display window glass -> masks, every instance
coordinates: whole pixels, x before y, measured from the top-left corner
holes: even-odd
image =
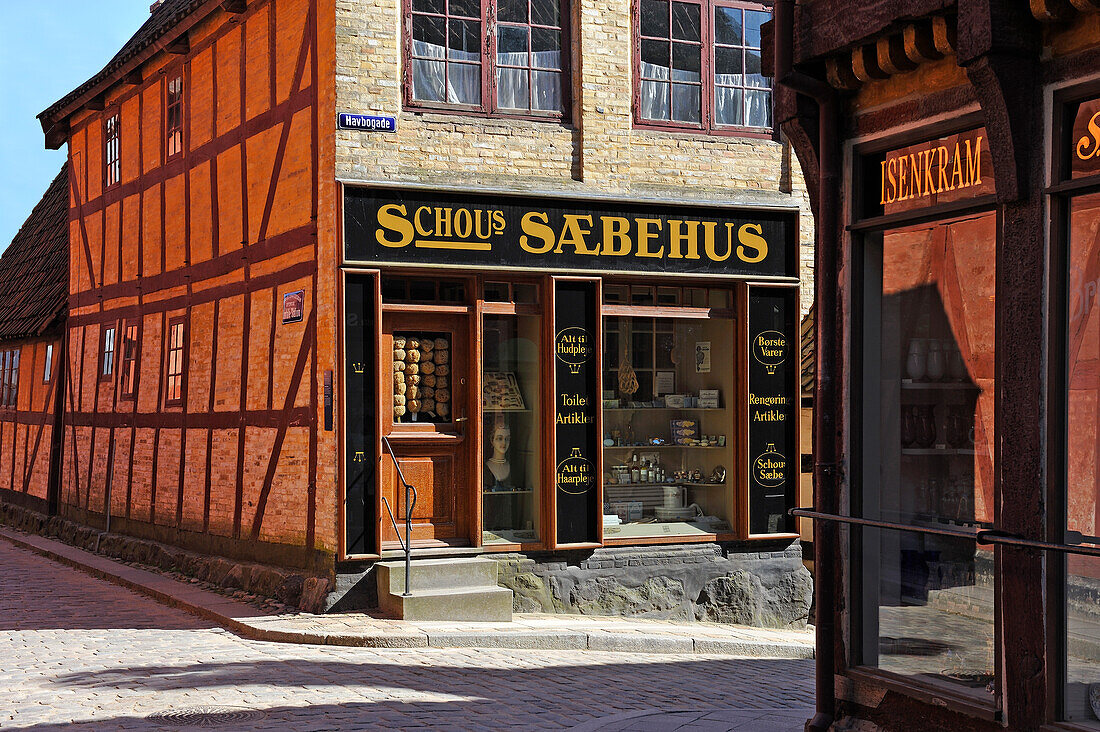
[[[540,539],[541,467],[545,429],[541,420],[540,398],[541,368],[541,317],[534,315],[484,315],[482,334],[482,433],[484,462],[482,468],[483,544],[488,545],[506,543],[530,543]]]
[[[857,625],[862,664],[910,677],[945,683],[990,702],[996,695],[994,562],[992,549],[967,536],[994,526],[994,403],[996,214],[992,212],[892,230],[864,240],[861,297],[862,349],[855,349],[856,371],[862,373],[862,423],[856,431],[862,441],[863,465],[856,510],[862,518],[913,526],[910,532],[866,527],[856,532],[859,561],[855,579],[862,598]],[[954,533],[959,537],[922,532],[919,527]]]
[[[707,535],[730,532],[735,459],[734,409],[735,369],[729,367],[735,351],[735,325],[729,312],[721,317],[682,317],[610,316],[603,318],[604,366],[602,382],[604,445],[604,538]],[[656,301],[660,288],[649,287],[626,292],[610,288],[607,297],[643,307]]]
[[[1074,197],[1069,204],[1069,257],[1067,359],[1067,480],[1065,484],[1065,528],[1067,544],[1100,544],[1100,403],[1100,315],[1097,308],[1100,286],[1100,193]],[[1064,660],[1064,719],[1100,730],[1100,610],[1096,599],[1100,594],[1100,558],[1085,555],[1067,554],[1065,558]]]

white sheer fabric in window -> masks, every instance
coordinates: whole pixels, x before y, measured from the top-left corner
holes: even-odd
[[[535,68],[528,74],[528,53],[498,53],[497,104],[499,108],[508,109],[551,111],[562,111],[561,82],[561,51],[537,51],[530,54],[530,61]]]
[[[480,55],[451,48],[451,61],[473,61],[479,63],[457,63],[445,64],[446,50],[443,46],[413,39],[412,43],[413,61],[413,99],[425,101],[445,101],[449,103],[475,105],[480,103]]]
[[[670,68],[642,62],[642,81],[640,86],[639,103],[641,116],[645,119],[658,120],[670,120],[670,86],[667,82],[670,76]]]

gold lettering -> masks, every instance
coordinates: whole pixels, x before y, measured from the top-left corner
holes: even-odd
[[[669,235],[670,241],[669,258],[686,258],[681,252],[681,244],[687,244],[686,259],[699,259],[698,232],[699,221],[687,221],[687,233],[682,233],[681,228],[686,222],[679,220],[669,219]]]
[[[503,211],[499,210],[495,210],[492,212],[493,218],[493,228],[495,233],[501,234],[505,231],[506,225]]]
[[[762,225],[749,223],[742,225],[738,233],[738,239],[740,243],[737,250],[738,258],[747,263],[757,263],[766,258],[768,251],[768,243],[762,235]],[[755,251],[753,255],[748,254],[746,246]]]
[[[469,237],[473,230],[473,220],[469,210],[460,207],[455,213],[454,218],[454,228],[456,236],[460,239],[465,239]]]
[[[1100,111],[1092,116],[1087,125],[1089,135],[1080,138],[1076,146],[1076,153],[1079,159],[1086,160],[1097,156],[1100,152],[1100,115]],[[1091,143],[1092,147],[1091,152],[1089,149]]]
[[[902,156],[898,159],[899,193],[898,201],[902,201],[906,200],[910,197],[906,186],[907,180],[906,170],[908,159],[906,156]]]
[[[571,245],[577,254],[595,255],[599,254],[599,246],[590,249],[585,239],[586,235],[591,234],[591,229],[581,226],[582,221],[586,223],[591,227],[593,220],[591,215],[582,215],[564,214],[565,224],[554,253],[561,254],[565,244]]]
[[[895,175],[897,159],[890,159],[888,167],[888,176],[890,184],[890,194],[887,200],[888,203],[894,203],[897,199],[897,183]]]
[[[664,254],[664,248],[663,244],[656,252],[649,250],[649,242],[657,237],[657,233],[649,230],[650,225],[656,225],[658,232],[662,227],[662,221],[658,219],[636,219],[638,226],[638,246],[637,257],[661,258]]]
[[[951,183],[949,190],[953,190],[964,187],[963,183],[961,162],[960,149],[958,142],[956,141],[954,155],[954,165],[952,170]]]
[[[452,208],[435,208],[436,217],[435,236],[442,238],[449,238],[452,236],[451,217]]]
[[[923,153],[925,159],[924,164],[924,188],[927,195],[931,195],[937,192],[935,184],[935,180],[932,174],[932,159],[934,151],[930,148]]]
[[[705,239],[704,244],[705,251],[707,255],[712,261],[719,262],[723,261],[729,258],[733,252],[734,248],[734,231],[735,225],[731,223],[725,223],[727,246],[725,252],[721,254],[717,253],[715,242],[709,238]]]
[[[430,237],[432,234],[431,230],[422,224],[421,219],[422,212],[423,213],[431,214],[431,209],[426,206],[421,206],[416,211],[414,217],[416,232],[423,237]]]
[[[545,254],[553,248],[555,239],[553,230],[548,225],[548,214],[540,212],[527,212],[521,220],[521,230],[524,234],[520,236],[520,245],[523,250],[535,254]],[[539,247],[532,242],[532,238],[543,240]]]
[[[387,204],[379,208],[377,219],[381,228],[377,230],[375,235],[378,243],[386,247],[397,248],[406,247],[412,240],[414,235],[413,226],[406,218],[408,209],[403,205],[395,204]],[[399,240],[391,240],[385,236],[384,230],[388,230],[400,235]]]
[[[971,153],[971,142],[968,138],[966,142],[966,151],[967,175],[968,185],[981,185],[981,151],[983,136],[978,136],[974,142],[973,156]]]
[[[492,231],[491,213],[481,209],[474,209],[475,232],[478,239],[486,239],[490,238]],[[484,218],[486,231],[482,232],[482,224],[483,214]]]
[[[603,235],[601,254],[609,256],[626,256],[631,252],[632,243],[629,237],[630,223],[627,218],[606,216],[601,218]]]
[[[949,190],[949,182],[947,177],[948,157],[948,150],[944,145],[937,148],[937,152],[939,175],[938,192]]]
[[[881,194],[880,205],[884,205],[887,203],[886,198],[886,168],[887,162],[885,159],[880,163],[881,167]]]
[[[914,197],[923,197],[925,194],[923,186],[923,178],[920,171],[920,164],[921,154],[909,154],[909,165],[911,181],[911,191],[915,190]]]

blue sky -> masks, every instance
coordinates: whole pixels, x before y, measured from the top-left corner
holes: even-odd
[[[48,2],[27,2],[23,0],[0,0],[0,250],[5,249],[66,160],[66,150],[50,151],[45,149],[44,138],[36,115],[99,71],[149,16],[150,0],[52,0]]]

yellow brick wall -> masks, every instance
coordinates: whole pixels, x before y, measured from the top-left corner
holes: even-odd
[[[796,161],[784,144],[765,139],[662,132],[633,128],[631,107],[632,91],[630,0],[577,0],[572,9],[573,69],[573,117],[564,124],[402,110],[401,0],[336,0],[336,112],[397,116],[398,133],[337,131],[336,176],[343,180],[425,184],[675,200],[707,200],[729,205],[788,205],[800,208],[803,311],[812,303],[813,227],[805,185]]]

